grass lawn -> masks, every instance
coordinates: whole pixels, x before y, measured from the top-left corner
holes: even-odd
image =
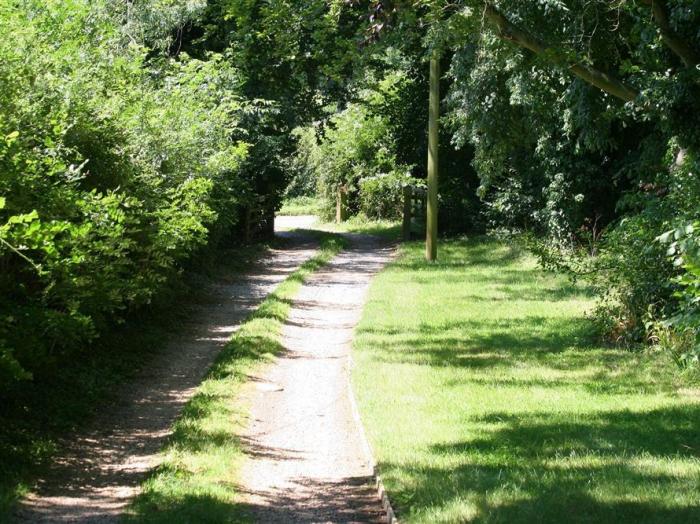
[[[245,508],[237,504],[236,478],[244,455],[237,434],[247,421],[247,406],[241,404],[239,396],[249,373],[268,362],[283,349],[280,340],[282,327],[291,308],[291,301],[309,275],[325,264],[342,249],[343,240],[332,234],[321,234],[321,249],[317,255],[305,263],[276,288],[235,334],[218,358],[208,375],[175,424],[173,434],[164,450],[161,464],[144,484],[142,493],[131,506],[127,522],[155,522],[164,524],[246,522]]]
[[[276,214],[281,215],[293,216],[306,215],[321,215],[322,204],[319,198],[308,196],[301,196],[299,197],[290,198],[284,201],[281,210]]]
[[[401,225],[400,221],[371,219],[361,216],[354,216],[341,223],[331,222],[322,223],[319,227],[323,230],[341,233],[353,233],[371,235],[381,237],[387,240],[399,240],[401,233]]]
[[[375,279],[355,342],[353,382],[365,426],[389,494],[400,519],[405,522],[689,523],[700,522],[700,389],[681,377],[667,356],[654,352],[634,353],[599,346],[583,313],[591,307],[591,297],[562,278],[541,272],[531,258],[497,241],[479,239],[443,242],[438,264],[424,263],[422,243],[404,245],[401,257]]]

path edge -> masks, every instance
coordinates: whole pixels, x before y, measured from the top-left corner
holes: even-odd
[[[349,364],[350,372],[347,379],[348,395],[351,406],[352,415],[355,422],[366,457],[371,470],[370,474],[379,498],[386,513],[386,520],[387,524],[400,524],[392,505],[389,496],[379,472],[377,463],[363,425],[351,381],[351,373],[354,366],[354,361],[351,353],[348,360]]]

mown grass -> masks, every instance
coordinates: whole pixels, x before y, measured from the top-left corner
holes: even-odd
[[[282,207],[277,214],[280,215],[294,216],[307,215],[321,215],[323,207],[321,200],[319,198],[310,196],[301,196],[287,199],[284,201]]]
[[[335,234],[321,234],[321,250],[276,288],[235,334],[223,351],[174,426],[173,434],[164,450],[161,464],[144,484],[142,493],[131,506],[127,521],[163,523],[206,523],[239,522],[247,520],[245,509],[236,503],[237,492],[236,481],[239,467],[244,456],[238,434],[246,422],[247,406],[241,403],[239,396],[249,374],[258,367],[268,362],[281,351],[281,329],[290,311],[292,299],[308,276],[326,263],[343,248],[344,241]]]
[[[533,260],[515,249],[494,241],[479,239],[442,242],[438,264],[424,263],[422,243],[406,244],[399,259],[375,279],[355,343],[353,381],[364,423],[391,498],[402,522],[500,522],[504,523],[637,522],[679,523],[700,522],[700,389],[679,379],[674,366],[664,354],[649,352],[635,353],[599,346],[584,313],[592,304],[585,289],[573,286],[564,279],[538,270]]]
[[[401,233],[401,223],[397,221],[369,219],[363,216],[354,216],[341,223],[331,222],[322,223],[319,227],[324,230],[342,233],[350,233],[370,235],[381,237],[390,240],[399,240]]]

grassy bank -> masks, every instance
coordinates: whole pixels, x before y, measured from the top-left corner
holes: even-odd
[[[321,237],[321,251],[287,278],[261,305],[241,327],[224,350],[175,425],[173,434],[163,453],[163,462],[144,484],[142,494],[132,503],[129,520],[136,522],[186,523],[193,522],[239,522],[246,519],[242,509],[236,505],[236,490],[235,483],[239,466],[244,456],[236,434],[246,422],[247,407],[241,404],[238,397],[249,373],[268,362],[282,349],[280,341],[281,329],[291,307],[291,301],[307,277],[330,260],[342,247],[342,239],[335,235],[326,234]]]
[[[540,272],[532,259],[502,244],[485,240],[443,242],[438,264],[425,264],[422,243],[404,246],[401,258],[376,278],[356,337],[353,381],[363,419],[391,499],[404,522],[634,522],[683,523],[700,521],[700,389],[680,380],[669,358],[659,353],[637,354],[599,346],[583,314],[592,304],[584,290],[574,287],[562,278]]]

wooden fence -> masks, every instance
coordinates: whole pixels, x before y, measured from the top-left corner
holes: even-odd
[[[407,185],[403,187],[403,206],[402,235],[404,240],[409,240],[415,238],[424,237],[426,228],[427,198],[427,192],[426,188]],[[338,189],[336,199],[336,222],[341,223],[347,219],[347,207],[348,191],[347,187],[343,186]]]
[[[427,191],[424,187],[407,186],[403,187],[403,210],[402,235],[404,240],[409,240],[416,237],[421,237],[425,235],[426,222],[427,196]]]
[[[255,201],[244,210],[242,225],[243,229],[243,236],[246,243],[250,242],[257,239],[269,239],[274,237],[274,226],[275,212],[274,205],[269,197],[259,196]]]

